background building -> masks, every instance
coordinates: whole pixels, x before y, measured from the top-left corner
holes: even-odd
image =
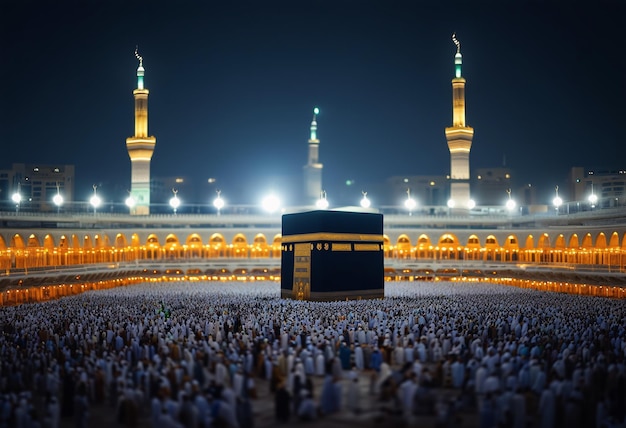
[[[597,168],[593,169],[584,167],[574,167],[570,170],[569,179],[569,183],[570,187],[568,196],[571,201],[607,208],[626,204],[626,169]],[[591,202],[595,199],[595,203]]]
[[[14,163],[11,169],[5,170],[0,170],[0,198],[3,202],[4,209],[13,209],[15,205],[12,200],[12,195],[19,191],[21,196],[20,209],[22,210],[46,212],[59,209],[53,202],[53,198],[57,193],[62,195],[64,204],[72,204],[74,197],[74,180],[75,174],[74,165],[46,165],[36,164]]]

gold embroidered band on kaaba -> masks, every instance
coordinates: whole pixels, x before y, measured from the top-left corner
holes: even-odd
[[[302,234],[283,236],[281,239],[281,243],[289,243],[319,241],[332,241],[355,242],[378,242],[382,243],[384,240],[382,235],[372,234],[360,234],[334,233],[320,232],[318,233],[312,233]]]

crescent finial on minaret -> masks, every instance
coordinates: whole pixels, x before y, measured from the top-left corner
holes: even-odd
[[[458,39],[456,37],[456,33],[453,33],[452,38],[453,43],[456,45],[457,49],[457,53],[460,53],[460,43]]]
[[[138,53],[138,47],[137,45],[134,53],[136,57],[139,61],[140,64],[139,65],[141,68],[143,59]]]

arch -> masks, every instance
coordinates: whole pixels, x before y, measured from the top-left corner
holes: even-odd
[[[613,232],[609,240],[609,247],[614,248],[619,248],[619,235],[617,232]]]
[[[434,256],[433,246],[429,236],[425,234],[421,234],[417,240],[416,256],[418,259],[423,258],[433,258]]]
[[[0,235],[0,250],[7,250],[6,242],[5,242],[4,238]]]
[[[438,245],[436,249],[438,253],[437,257],[441,259],[460,259],[459,254],[461,250],[460,244],[457,236],[450,233],[445,233],[441,235],[438,241]]]
[[[516,235],[512,234],[507,236],[504,242],[502,255],[503,261],[517,261],[519,258],[519,248],[518,239]]]
[[[248,258],[248,245],[246,237],[243,233],[237,233],[233,238],[231,246],[232,250],[231,251],[231,257]]]
[[[539,238],[537,248],[539,249],[543,249],[550,248],[550,238],[548,234],[549,233],[543,233]]]
[[[15,234],[11,239],[10,247],[17,250],[22,249],[26,247],[24,240],[21,235],[17,234]]]
[[[125,235],[118,233],[115,238],[115,247],[118,248],[124,248],[128,246],[127,243],[127,241]]]
[[[411,248],[412,246],[409,238],[406,234],[402,234],[397,238],[396,245],[396,256],[403,259],[410,258],[411,254]]]
[[[264,257],[268,257],[270,251],[265,234],[259,233],[254,236],[251,251],[251,257],[256,258]]]
[[[438,244],[441,245],[457,245],[460,243],[459,242],[458,238],[454,235],[449,233],[444,233],[439,239]]]
[[[481,258],[481,245],[480,240],[476,234],[471,234],[468,238],[465,248],[464,258],[468,260],[477,260]]]
[[[193,233],[188,236],[184,248],[184,257],[198,258],[203,256],[203,244],[202,239],[198,233]]]
[[[497,239],[495,235],[490,234],[486,237],[485,242],[484,260],[500,260],[500,247]]]
[[[555,242],[554,248],[557,249],[565,249],[566,245],[565,244],[565,238],[563,234],[559,234],[556,239]]]
[[[54,250],[55,247],[54,242],[54,237],[51,235],[49,234],[43,237],[43,247],[49,250]]]
[[[605,249],[607,246],[606,237],[604,233],[602,232],[600,232],[596,238],[595,248],[598,249]]]
[[[150,259],[152,260],[161,258],[161,246],[158,239],[157,235],[153,233],[147,237],[146,242],[144,253],[144,258]]]
[[[136,233],[135,233],[131,235],[131,246],[135,247],[139,247],[141,246],[141,242],[138,234]]]
[[[166,258],[172,259],[177,258],[181,255],[181,248],[179,240],[177,235],[171,233],[166,236],[164,245],[162,247],[165,253]]]
[[[209,239],[209,257],[225,257],[227,248],[224,237],[219,233],[214,233]]]
[[[34,248],[41,247],[39,240],[35,234],[31,234],[28,239],[27,247],[30,248]]]
[[[581,246],[582,248],[591,249],[593,246],[592,237],[591,233],[587,233],[583,238],[582,244]]]
[[[573,248],[578,249],[580,245],[578,236],[575,232],[570,238],[568,246],[569,248]]]

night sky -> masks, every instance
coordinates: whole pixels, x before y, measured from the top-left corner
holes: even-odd
[[[517,172],[515,184],[530,183],[552,193],[555,184],[564,183],[571,166],[626,168],[626,152],[622,131],[626,121],[626,8],[623,1],[564,2],[561,7],[546,1],[302,1],[208,2],[52,1],[4,0],[0,5],[0,169],[10,168],[12,163],[75,164],[77,200],[90,193],[95,182],[110,199],[125,194],[130,182],[130,164],[124,140],[134,133],[132,90],[136,87],[135,45],[144,59],[145,85],[149,90],[149,133],[158,139],[150,170],[153,177],[186,176],[200,187],[212,176],[228,201],[252,203],[250,194],[300,184],[308,149],[309,127],[314,105],[319,107],[320,160],[324,165],[323,186],[330,196],[341,193],[346,179],[355,180],[355,204],[362,191],[394,175],[447,175],[450,165],[444,129],[452,123],[451,86],[455,48],[450,36],[455,31],[461,43],[466,91],[467,123],[476,130],[470,157],[470,168],[508,166]]]

